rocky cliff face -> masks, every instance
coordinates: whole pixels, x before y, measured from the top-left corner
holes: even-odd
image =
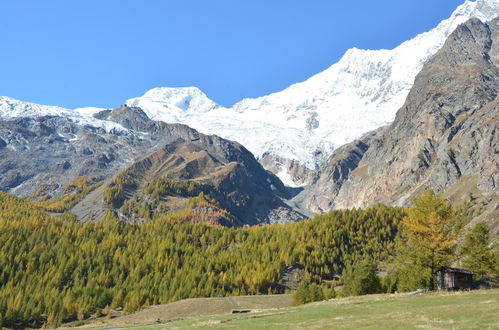
[[[333,154],[328,166],[322,172],[313,196],[320,195],[321,191],[332,191],[333,201],[325,203],[326,209],[333,206],[337,208],[364,207],[377,203],[404,205],[409,203],[411,197],[426,189],[432,189],[457,201],[482,198],[488,201],[491,209],[497,209],[497,190],[499,179],[499,141],[498,134],[499,112],[499,19],[484,23],[477,19],[472,19],[457,28],[449,37],[444,45],[419,73],[403,107],[398,111],[394,122],[378,137],[372,141],[355,167],[355,162],[362,151],[362,147],[352,161],[352,154],[348,153],[340,158],[350,164],[350,174],[345,181],[338,174],[337,160]],[[312,197],[309,207],[323,209],[324,202]],[[361,142],[343,148],[357,150]]]
[[[337,196],[342,186],[349,178],[352,172],[356,170],[365,153],[370,147],[385,131],[386,126],[366,134],[359,139],[341,147],[333,152],[326,165],[321,171],[319,176],[306,194],[304,203],[306,208],[313,212],[321,213],[335,208]]]

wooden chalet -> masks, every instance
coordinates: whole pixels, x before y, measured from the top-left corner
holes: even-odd
[[[437,278],[437,284],[438,290],[468,290],[472,288],[473,274],[471,271],[462,269],[447,267],[442,267],[436,272]]]

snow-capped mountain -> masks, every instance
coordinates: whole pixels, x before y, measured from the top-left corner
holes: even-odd
[[[151,119],[188,125],[204,133],[217,135],[243,144],[287,185],[298,185],[310,183],[314,176],[306,173],[315,173],[326,161],[335,149],[358,138],[367,132],[392,122],[398,109],[402,106],[416,76],[425,62],[441,48],[445,40],[457,26],[472,17],[476,17],[483,21],[489,21],[499,14],[499,0],[479,0],[475,2],[467,1],[456,9],[449,18],[430,31],[421,34],[391,50],[363,50],[355,48],[348,50],[338,63],[303,82],[297,83],[282,91],[254,99],[244,99],[229,109],[216,104],[196,87],[176,88],[163,87],[151,89],[142,96],[126,100],[127,105],[141,107]],[[76,123],[103,128],[108,132],[113,129],[124,130],[122,126],[114,122],[96,119],[92,116],[103,109],[90,107],[71,110],[53,106],[45,106],[19,101],[6,97],[0,97],[0,119],[53,115],[68,117]]]
[[[280,92],[253,99],[245,99],[230,108],[225,108],[216,104],[197,88],[157,88],[150,90],[144,96],[128,100],[126,104],[141,107],[153,119],[186,124],[204,133],[215,134],[242,143],[259,158],[269,153],[280,160],[296,160],[309,169],[315,170],[325,161],[335,148],[352,141],[369,131],[392,122],[398,109],[402,106],[417,74],[428,59],[440,49],[448,36],[457,26],[472,17],[487,21],[497,16],[499,9],[499,0],[478,0],[474,2],[467,1],[456,9],[449,18],[430,31],[421,34],[391,50],[364,50],[353,48],[347,51],[340,61],[324,71],[303,82],[295,84]],[[280,164],[274,170],[287,184],[307,182],[287,171],[286,164]]]

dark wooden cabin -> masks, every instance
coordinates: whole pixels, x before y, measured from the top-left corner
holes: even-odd
[[[448,267],[442,267],[436,272],[437,278],[437,284],[438,290],[468,290],[472,288],[473,272],[467,270]]]

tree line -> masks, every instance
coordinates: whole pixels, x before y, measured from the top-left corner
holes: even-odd
[[[465,205],[458,207],[452,207],[450,203],[431,191],[427,191],[413,200],[413,206],[407,209],[407,213],[400,223],[393,253],[386,264],[387,275],[382,277],[378,276],[380,260],[370,255],[365,254],[361,257],[349,259],[342,272],[342,282],[343,286],[339,294],[344,296],[401,291],[412,291],[418,289],[436,289],[435,272],[444,266],[455,266],[464,268],[472,271],[476,281],[485,276],[499,276],[499,247],[497,243],[492,244],[488,228],[485,223],[479,222],[469,228],[464,228],[476,214],[471,205]],[[310,301],[299,297],[307,297],[314,296],[313,291],[318,292],[317,288],[304,284],[301,289],[297,291],[295,300],[304,303]],[[325,296],[316,293],[314,297],[323,298]],[[462,240],[457,239],[462,236]]]
[[[5,327],[58,326],[65,320],[80,319],[109,312],[112,308],[123,307],[127,313],[152,304],[167,303],[181,299],[192,297],[280,293],[285,291],[281,278],[281,271],[291,265],[301,265],[309,282],[320,285],[334,274],[341,273],[346,264],[368,254],[378,260],[386,260],[394,249],[398,223],[405,216],[405,209],[379,205],[365,210],[356,209],[332,212],[294,224],[243,228],[228,228],[216,225],[193,224],[178,222],[178,215],[168,214],[142,224],[122,223],[109,211],[101,222],[77,223],[69,218],[64,220],[53,218],[27,201],[0,192],[0,309],[0,319]]]
[[[405,291],[434,286],[434,271],[444,265],[456,264],[473,271],[479,276],[497,274],[499,262],[497,249],[490,245],[488,229],[484,224],[476,224],[460,242],[457,238],[473,215],[468,208],[456,209],[431,191],[415,199],[412,208],[388,207],[380,204],[367,209],[337,210],[293,224],[242,228],[233,228],[195,223],[202,214],[192,210],[208,210],[214,207],[207,197],[200,195],[192,200],[192,208],[178,213],[166,213],[142,224],[122,223],[109,211],[101,222],[78,223],[69,215],[55,219],[32,203],[0,191],[0,315],[0,326],[17,327],[57,326],[68,320],[84,319],[91,315],[103,315],[120,306],[128,313],[152,304],[168,303],[185,298],[236,295],[282,293],[286,290],[282,278],[283,269],[297,265],[304,270],[305,278],[294,296],[294,304],[335,297],[338,293],[343,296],[382,292]],[[337,292],[333,289],[337,275],[341,275],[342,290]],[[380,264],[389,271],[383,278],[378,276]],[[173,189],[162,183],[153,189]],[[223,210],[213,209],[218,213],[223,215]]]

